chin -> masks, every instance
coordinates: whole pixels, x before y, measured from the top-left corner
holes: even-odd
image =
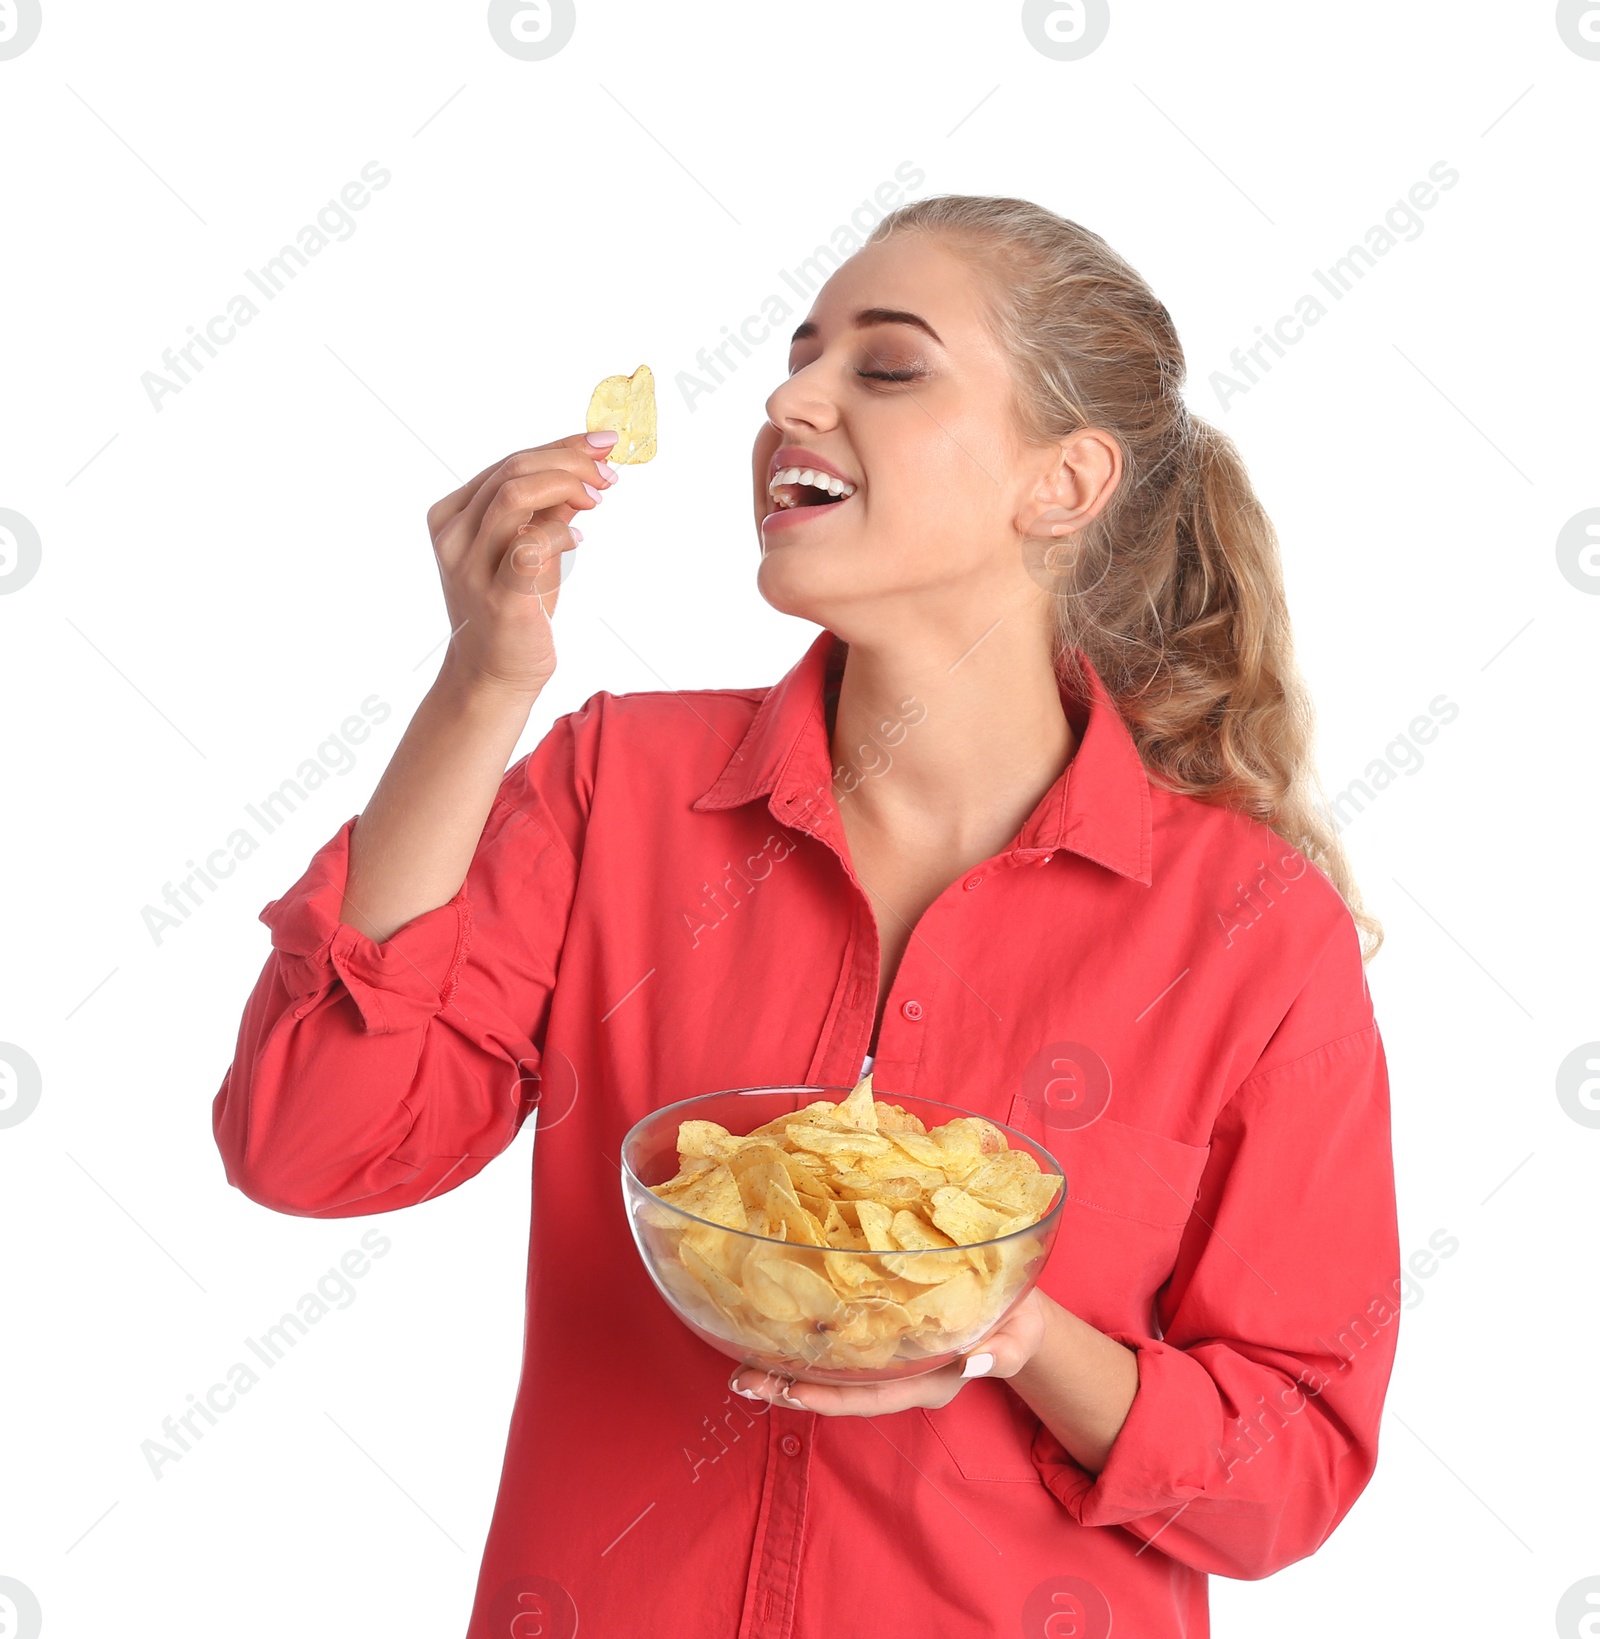
[[[779,612],[810,620],[817,619],[812,612],[816,604],[818,588],[810,584],[816,577],[810,574],[798,574],[788,565],[775,562],[770,554],[762,558],[757,573],[757,588],[764,601]]]
[[[762,557],[757,573],[757,588],[765,602],[780,612],[826,627],[833,611],[838,607],[844,576],[824,561],[813,559],[802,563],[781,547]]]

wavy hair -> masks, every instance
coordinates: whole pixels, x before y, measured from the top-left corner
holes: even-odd
[[[1086,654],[1121,712],[1152,781],[1164,789],[1244,813],[1267,826],[1319,868],[1341,895],[1360,933],[1363,961],[1370,961],[1384,942],[1381,924],[1366,911],[1319,782],[1313,755],[1314,709],[1296,667],[1277,538],[1233,440],[1189,411],[1181,395],[1187,366],[1171,316],[1140,275],[1097,234],[1028,200],[941,194],[897,208],[872,230],[868,245],[908,232],[933,233],[980,272],[994,332],[1012,364],[1019,429],[1030,442],[1052,442],[1088,425],[1109,433],[1121,447],[1125,471],[1106,507],[1072,539],[1072,566],[1057,584],[1053,663],[1064,684],[1082,693],[1076,649]]]

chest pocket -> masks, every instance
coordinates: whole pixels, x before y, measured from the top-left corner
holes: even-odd
[[[1181,1230],[1188,1221],[1209,1153],[1209,1146],[1196,1146],[1104,1116],[1077,1128],[1048,1126],[1042,1103],[1019,1094],[1013,1098],[1008,1122],[1054,1154],[1067,1178],[1067,1212],[1075,1207],[1156,1228]]]

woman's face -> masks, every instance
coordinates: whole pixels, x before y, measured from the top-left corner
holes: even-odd
[[[984,319],[977,273],[930,235],[910,232],[857,253],[826,282],[791,347],[788,378],[771,394],[753,453],[755,512],[762,545],[759,588],[770,605],[850,636],[880,626],[887,606],[904,615],[964,610],[970,624],[974,599],[993,607],[1033,588],[1023,567],[1017,533],[1039,509],[1038,493],[1061,465],[1061,446],[1026,451],[1015,428],[1011,376]],[[785,509],[768,492],[776,457],[779,470],[823,464],[855,487],[845,500]]]

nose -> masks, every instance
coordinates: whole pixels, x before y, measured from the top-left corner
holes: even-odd
[[[818,376],[809,366],[789,375],[770,395],[765,405],[768,422],[782,434],[802,430],[824,430],[835,425],[838,418],[837,407],[823,390]]]

